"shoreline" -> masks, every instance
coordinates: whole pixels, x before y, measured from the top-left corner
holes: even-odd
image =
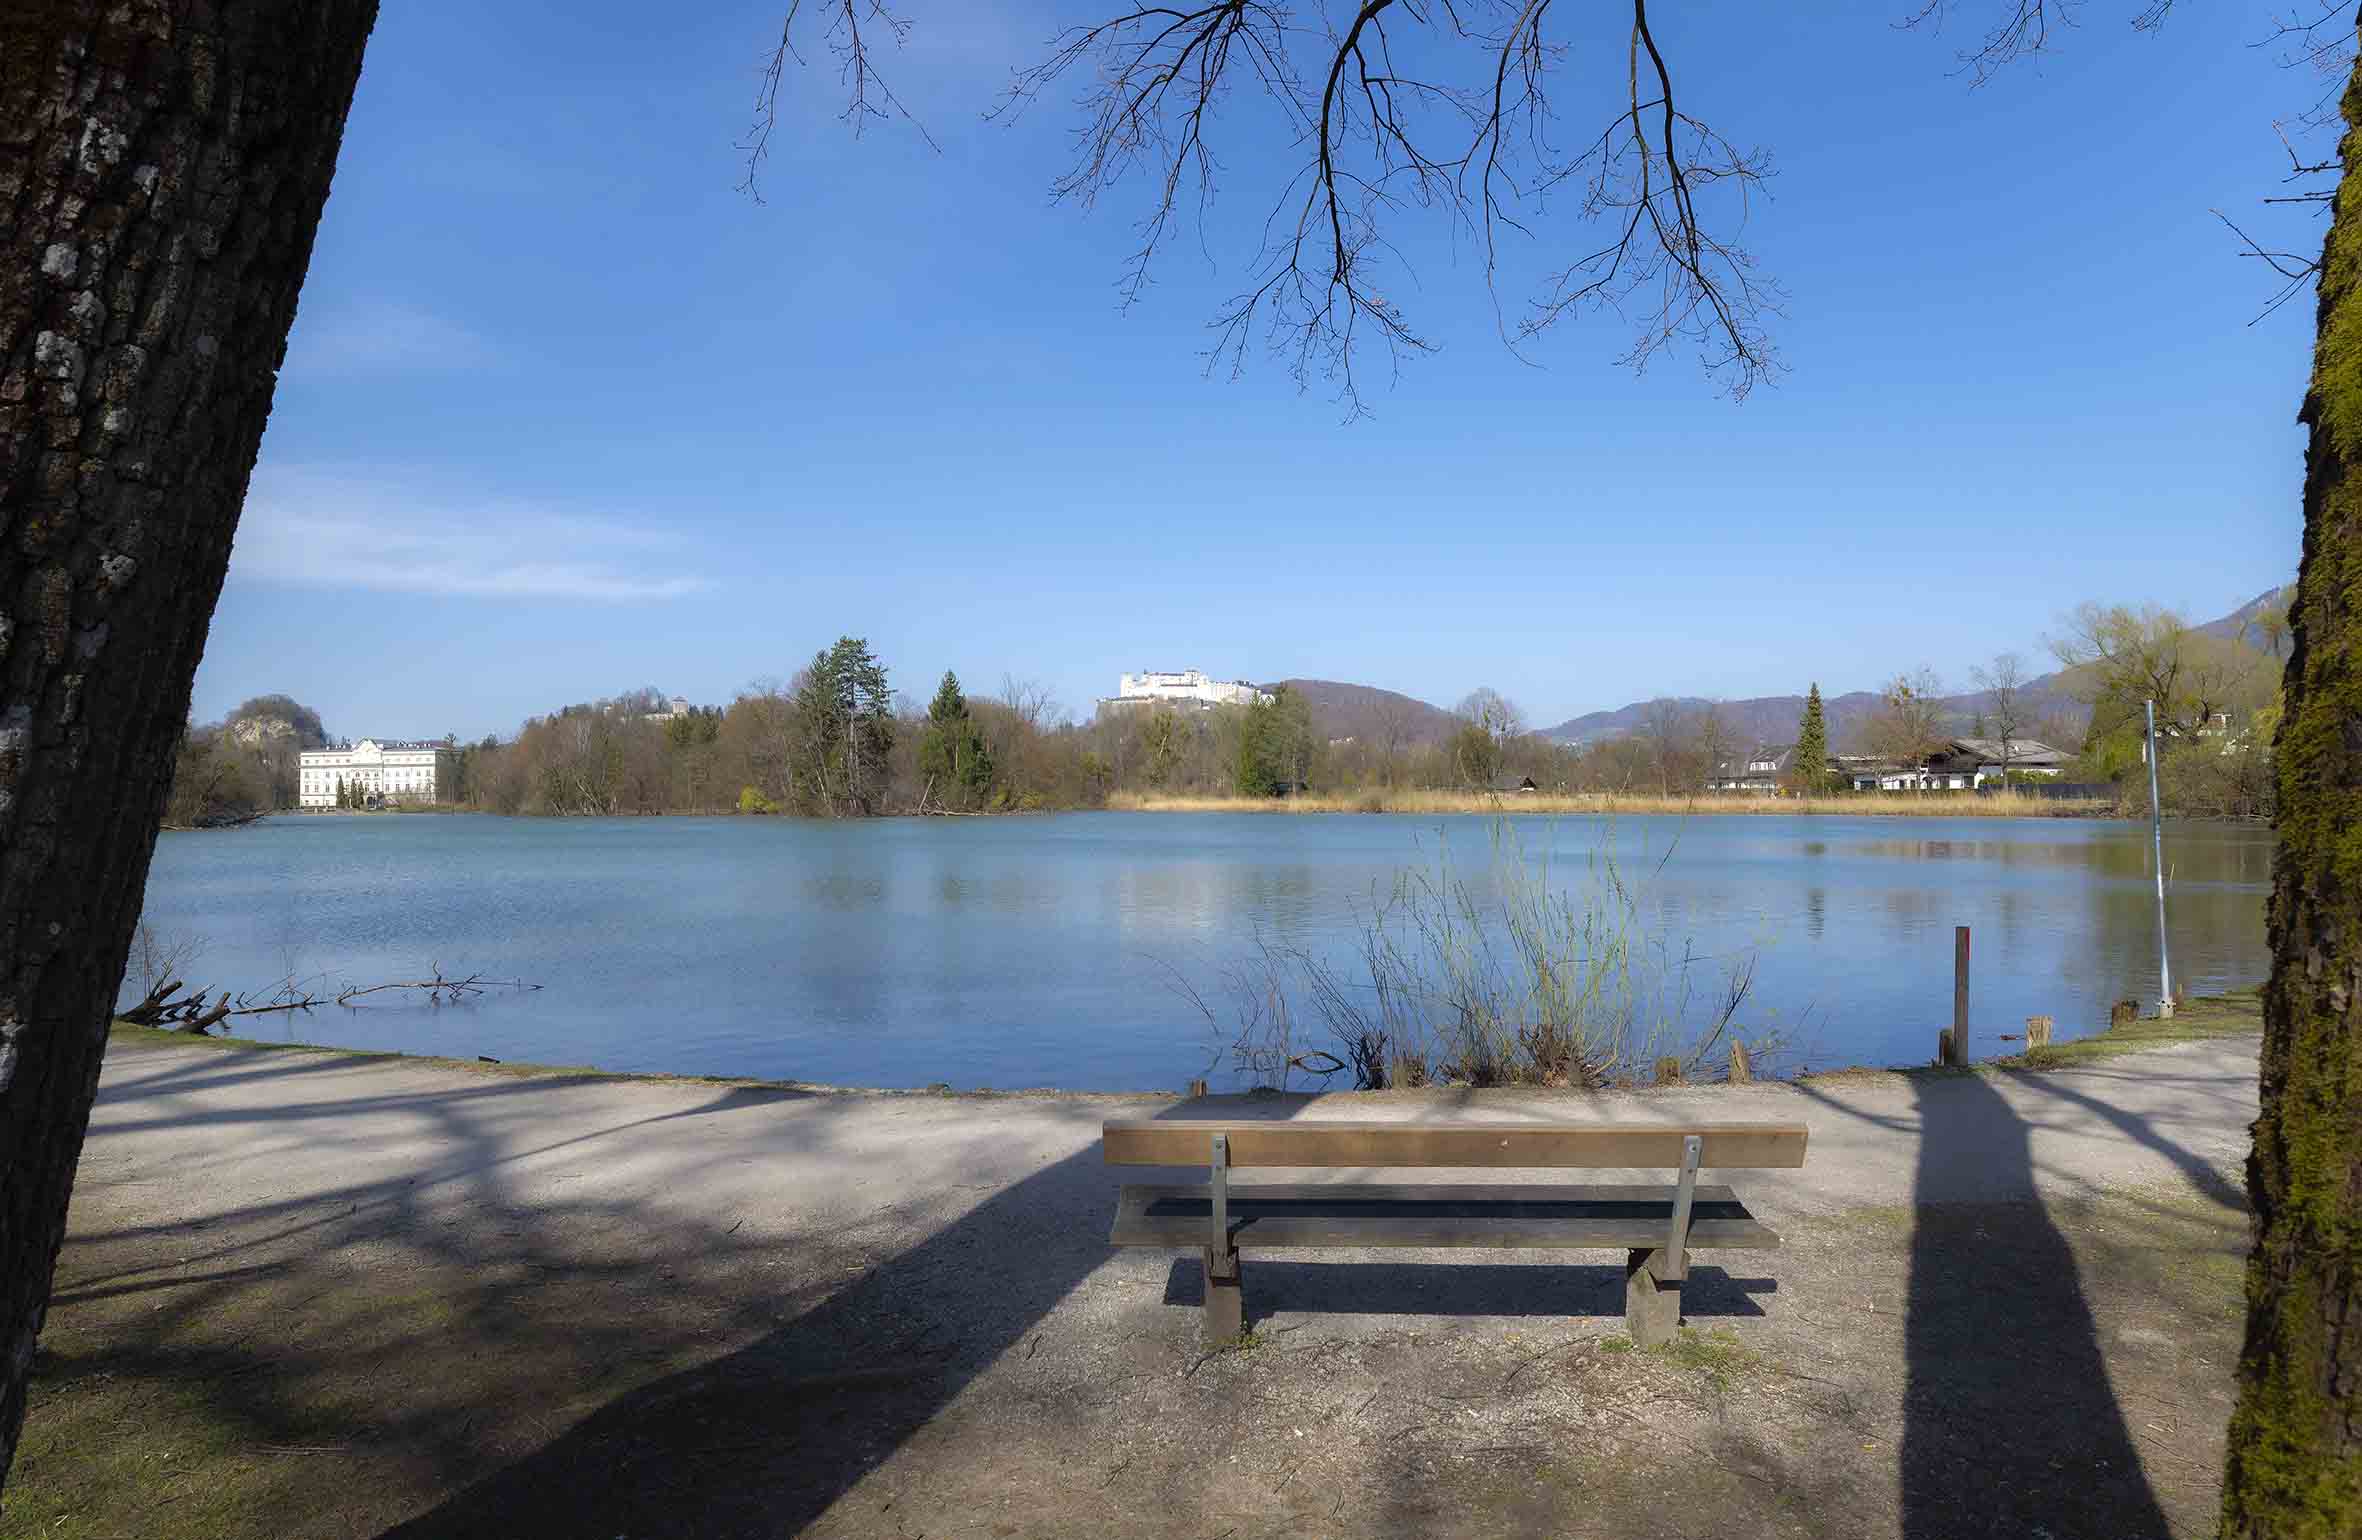
[[[1734,817],[1869,817],[1899,820],[1957,821],[1963,819],[2131,822],[2110,803],[1949,794],[1922,797],[1903,794],[1863,794],[1842,797],[1782,798],[1740,795],[1698,798],[1608,795],[1375,792],[1260,799],[1223,796],[1147,796],[1118,792],[1100,806],[1043,807],[957,814],[904,810],[843,819],[791,814],[747,814],[733,809],[645,811],[599,815],[560,813],[495,813],[488,809],[452,804],[372,810],[279,808],[239,822],[205,826],[161,824],[158,832],[213,833],[246,828],[278,818],[372,818],[384,816],[496,817],[548,823],[591,820],[728,819],[788,823],[878,823],[962,817],[996,820],[1020,820],[1079,814],[1216,814],[1320,816],[1618,817],[1623,816]],[[2168,812],[2170,823],[2248,823],[2252,820]]]
[[[1196,813],[1437,815],[1441,814],[1506,815],[1861,816],[1944,819],[2011,818],[2119,820],[2114,803],[2049,799],[2005,793],[1988,796],[1971,793],[1867,793],[1802,797],[1765,796],[1739,793],[1716,796],[1660,796],[1606,793],[1589,794],[1461,792],[1380,789],[1353,793],[1321,793],[1279,798],[1112,793],[1104,810],[1127,813]]]
[[[607,1070],[593,1065],[563,1065],[481,1058],[471,1060],[387,1050],[206,1035],[139,1026],[116,1020],[110,1026],[109,1046],[139,1049],[200,1046],[227,1051],[256,1051],[334,1055],[461,1071],[497,1078],[555,1078],[595,1082],[705,1086],[815,1097],[947,1100],[1170,1101],[1189,1098],[1189,1091],[1028,1088],[954,1088],[946,1082],[919,1088],[856,1086],[685,1072]],[[2224,995],[2189,998],[2170,1020],[2150,1016],[2034,1050],[1975,1060],[1960,1068],[1932,1064],[1840,1066],[1781,1077],[1764,1076],[1748,1084],[1802,1086],[1824,1081],[1853,1082],[1880,1076],[1945,1077],[1991,1073],[2045,1073],[2184,1043],[2258,1034],[2262,1028],[2260,988]],[[1344,1087],[1285,1091],[1210,1092],[1213,1097],[1355,1097],[1387,1101],[1417,1100],[1443,1094],[1596,1095],[1581,1089],[1512,1085],[1483,1088],[1436,1086],[1370,1091]],[[1671,1083],[1612,1087],[1615,1095],[1734,1090],[1730,1081],[1693,1080]]]

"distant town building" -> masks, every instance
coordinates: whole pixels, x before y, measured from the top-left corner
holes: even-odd
[[[641,714],[644,720],[659,722],[667,722],[687,716],[691,713],[692,707],[685,697],[675,695],[669,698],[666,710]]]
[[[1709,774],[1708,788],[1717,791],[1771,794],[1779,791],[1781,778],[1792,768],[1794,745],[1761,745],[1746,756],[1718,761]]]
[[[347,748],[304,751],[299,758],[299,806],[336,808],[341,788],[365,801],[431,803],[443,801],[456,787],[457,750],[439,742],[380,741],[365,738]]]
[[[1100,707],[1122,709],[1159,705],[1184,706],[1208,710],[1221,705],[1247,705],[1272,702],[1273,696],[1246,681],[1215,681],[1199,669],[1182,671],[1126,673],[1119,676],[1119,695],[1100,700]]]
[[[1914,791],[1969,790],[2004,781],[2009,773],[2051,778],[2059,777],[2070,762],[2070,756],[2039,741],[2013,738],[2006,743],[1990,738],[1955,738],[1915,765],[1846,757],[1839,766],[1856,790]]]

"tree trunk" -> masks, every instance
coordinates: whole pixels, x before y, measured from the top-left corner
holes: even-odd
[[[2313,374],[2300,418],[2308,428],[2304,542],[2275,755],[2279,797],[2270,936],[2275,966],[2266,994],[2259,1117],[2248,1172],[2257,1230],[2247,1273],[2248,1319],[2224,1487],[2223,1534],[2235,1537],[2352,1535],[2362,1525],[2362,1135],[2362,625],[2362,322],[2362,59],[2344,97],[2343,174],[2323,257]]]
[[[228,558],[375,10],[375,0],[0,0],[0,611],[0,1482],[16,1450],[32,1362],[117,988],[139,910],[175,742]]]

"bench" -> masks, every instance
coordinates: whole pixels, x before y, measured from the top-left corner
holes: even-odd
[[[1247,1248],[1472,1247],[1546,1249],[1616,1248],[1626,1251],[1627,1327],[1636,1344],[1653,1347],[1675,1335],[1691,1249],[1774,1249],[1780,1237],[1753,1217],[1728,1186],[1699,1186],[1699,1170],[1797,1168],[1804,1163],[1808,1131],[1803,1124],[1692,1124],[1109,1120],[1102,1130],[1107,1164],[1208,1168],[1205,1183],[1123,1185],[1110,1239],[1113,1245],[1200,1250],[1205,1280],[1205,1327],[1212,1342],[1238,1338],[1244,1318],[1240,1252]],[[1242,1168],[1430,1168],[1671,1170],[1678,1175],[1671,1186],[1313,1184],[1231,1183],[1231,1171]]]

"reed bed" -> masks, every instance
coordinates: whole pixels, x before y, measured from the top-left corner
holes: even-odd
[[[1113,811],[1211,813],[1616,816],[1654,814],[1696,816],[1820,814],[1846,816],[2028,818],[2117,816],[2112,803],[2051,800],[2007,791],[1988,796],[1965,793],[1867,793],[1801,797],[1746,795],[1663,796],[1623,794],[1493,793],[1410,789],[1372,789],[1359,792],[1308,794],[1282,798],[1257,798],[1216,795],[1166,795],[1120,791],[1109,794],[1105,806]]]

